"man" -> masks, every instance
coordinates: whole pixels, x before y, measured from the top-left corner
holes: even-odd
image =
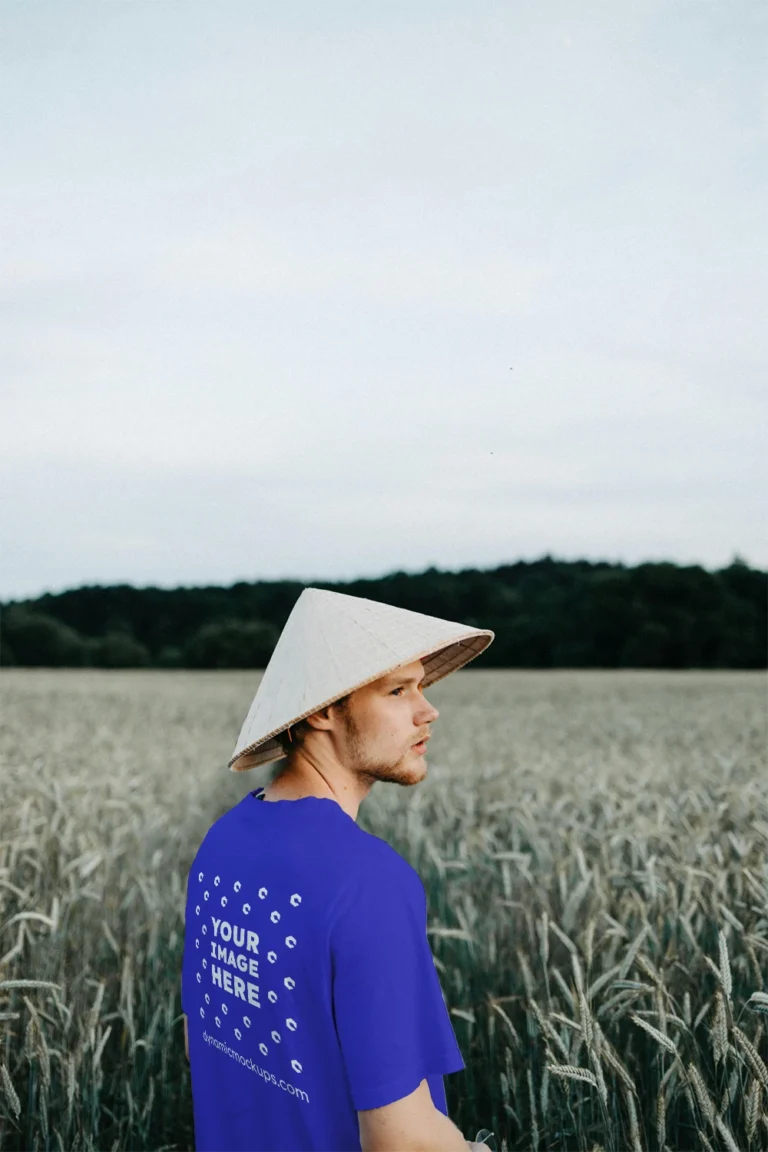
[[[447,1115],[443,1076],[464,1068],[428,942],[426,894],[418,874],[389,844],[357,827],[358,807],[377,780],[413,787],[426,777],[426,747],[439,712],[425,697],[424,688],[470,662],[493,641],[492,632],[329,591],[306,588],[296,602],[265,671],[228,766],[238,772],[285,756],[284,768],[266,789],[256,788],[211,827],[197,853],[188,878],[182,992],[187,1052],[191,1067],[197,1152],[228,1149],[232,1152],[412,1152],[466,1152],[468,1143]]]

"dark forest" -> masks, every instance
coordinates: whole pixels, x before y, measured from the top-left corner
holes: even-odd
[[[562,561],[546,556],[535,561],[506,564],[491,570],[441,571],[433,567],[420,574],[395,573],[378,578],[340,582],[259,581],[222,587],[136,588],[129,585],[89,586],[0,605],[0,662],[3,666],[215,669],[264,668],[295,601],[306,585],[382,601],[421,613],[494,630],[497,637],[478,663],[487,668],[708,668],[759,669],[768,667],[768,575],[736,558],[729,567],[710,572],[701,567],[661,562],[634,566],[586,561]]]

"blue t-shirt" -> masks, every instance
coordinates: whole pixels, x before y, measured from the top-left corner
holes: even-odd
[[[188,1017],[196,1152],[361,1152],[357,1111],[381,1107],[412,1093],[426,1077],[435,1106],[447,1116],[443,1075],[465,1069],[427,938],[426,894],[418,873],[385,841],[365,831],[333,800],[315,797],[261,803],[258,788],[212,825],[197,853],[188,878],[181,1006]]]

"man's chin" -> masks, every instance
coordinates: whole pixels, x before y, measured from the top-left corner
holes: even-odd
[[[401,764],[402,769],[399,782],[406,786],[411,786],[420,782],[424,779],[427,774],[427,764],[423,756],[406,756],[406,758]]]

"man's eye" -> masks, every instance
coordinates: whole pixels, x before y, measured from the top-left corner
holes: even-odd
[[[403,691],[405,687],[401,686],[392,691],[393,695]]]

